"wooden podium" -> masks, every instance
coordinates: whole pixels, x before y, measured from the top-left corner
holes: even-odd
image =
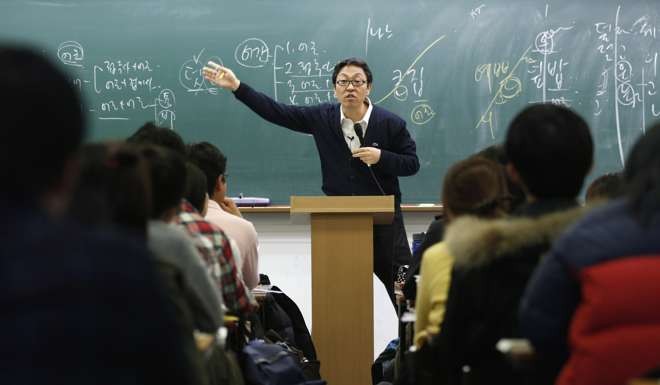
[[[371,385],[371,365],[374,359],[373,346],[373,224],[391,224],[394,212],[394,196],[291,196],[291,216],[303,215],[311,217],[312,271],[312,334],[320,362],[322,377],[331,385]]]

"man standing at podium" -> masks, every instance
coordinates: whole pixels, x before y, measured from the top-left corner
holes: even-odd
[[[392,113],[373,104],[368,97],[372,87],[373,76],[366,62],[356,58],[348,58],[335,65],[332,77],[335,95],[339,103],[326,103],[314,106],[297,106],[280,103],[240,81],[230,69],[210,61],[203,71],[206,79],[218,86],[232,91],[235,97],[267,121],[314,137],[321,163],[323,184],[322,189],[326,195],[395,195],[395,214],[392,225],[375,225],[374,230],[374,272],[384,284],[392,301],[394,276],[399,265],[408,264],[411,258],[400,206],[401,198],[398,177],[414,175],[419,168],[416,146],[408,131],[404,120]]]

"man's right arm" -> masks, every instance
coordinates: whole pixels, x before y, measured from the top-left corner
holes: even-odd
[[[209,62],[203,69],[204,77],[213,84],[222,88],[230,90],[234,93],[235,97],[264,119],[270,122],[298,132],[310,134],[313,126],[313,118],[319,114],[317,107],[307,107],[293,106],[278,102],[266,95],[253,89],[238,79],[231,69],[219,65],[213,62]]]

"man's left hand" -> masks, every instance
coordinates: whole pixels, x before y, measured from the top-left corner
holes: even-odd
[[[220,206],[224,211],[236,216],[241,217],[242,217],[242,215],[239,210],[237,206],[233,200],[231,198],[225,197],[223,201],[221,203],[220,201]]]
[[[352,151],[353,155],[351,156],[359,158],[362,161],[369,166],[378,163],[380,159],[381,151],[380,149],[372,147],[362,147]]]

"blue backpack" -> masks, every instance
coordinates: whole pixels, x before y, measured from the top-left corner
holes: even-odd
[[[246,384],[251,385],[324,385],[325,381],[320,380],[310,381],[306,381],[296,356],[283,345],[275,343],[269,343],[262,340],[252,340],[246,344],[242,351],[242,359],[243,373]]]

